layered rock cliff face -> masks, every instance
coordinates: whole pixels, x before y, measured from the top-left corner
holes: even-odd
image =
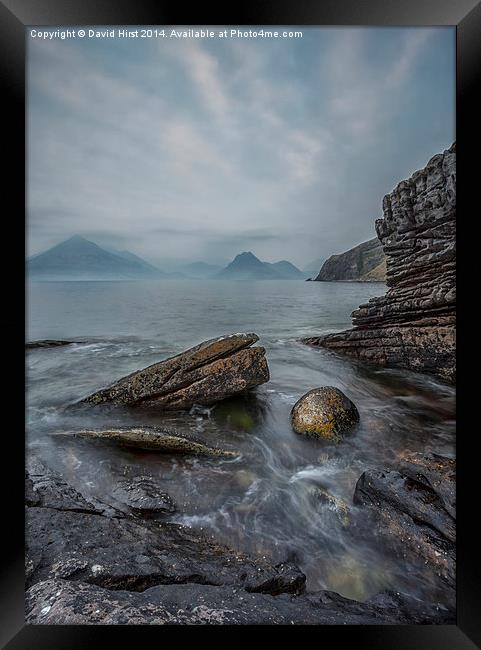
[[[331,256],[324,263],[315,281],[381,281],[385,280],[386,264],[382,244],[376,237],[343,253]]]
[[[376,221],[376,231],[386,256],[388,292],[383,296],[374,298],[352,313],[354,329],[317,338],[305,339],[306,343],[325,347],[360,360],[386,366],[395,366],[434,374],[450,381],[455,382],[455,332],[456,310],[455,274],[456,262],[455,229],[456,223],[456,152],[454,143],[449,149],[433,157],[423,170],[416,171],[409,180],[402,181],[383,201],[383,218]]]

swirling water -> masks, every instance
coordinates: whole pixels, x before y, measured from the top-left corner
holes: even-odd
[[[351,503],[356,481],[365,469],[391,467],[404,452],[431,451],[454,456],[455,434],[455,390],[431,378],[398,370],[369,369],[326,351],[301,345],[298,338],[350,327],[350,311],[386,289],[382,283],[244,282],[178,280],[153,282],[55,282],[31,283],[28,288],[28,340],[47,338],[77,339],[78,343],[67,347],[30,350],[27,356],[28,447],[85,492],[107,501],[113,483],[126,471],[153,475],[177,503],[178,512],[169,519],[196,528],[242,551],[263,555],[275,562],[294,560],[306,574],[308,590],[329,589],[361,601],[386,588],[441,602],[447,598],[436,575],[425,565],[391,553],[374,535],[363,510]],[[266,350],[272,379],[247,398],[229,400],[210,408],[194,408],[186,414],[110,410],[75,413],[64,411],[64,406],[126,374],[177,353],[207,338],[242,331],[255,331]],[[172,424],[208,442],[242,452],[236,459],[181,457],[129,450],[111,445],[49,435],[82,427]],[[296,400],[309,389],[325,385],[338,386],[357,404],[361,417],[359,426],[338,445],[305,439],[291,432],[289,412]]]

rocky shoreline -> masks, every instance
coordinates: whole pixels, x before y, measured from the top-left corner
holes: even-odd
[[[437,603],[426,603],[399,593],[384,592],[362,603],[351,600],[329,591],[306,593],[305,576],[297,566],[287,562],[273,566],[266,558],[250,557],[209,539],[190,529],[159,519],[153,520],[142,515],[135,506],[130,513],[119,511],[115,505],[86,498],[32,456],[26,468],[26,619],[29,624],[398,624],[445,624],[454,622],[454,610]],[[428,477],[432,462],[425,457],[422,464],[416,464],[426,488],[440,497],[431,504],[429,513],[423,514],[423,500],[416,494],[399,509],[391,503],[394,515],[412,522],[410,532],[416,541],[417,528],[422,531],[431,525],[434,517],[443,518],[443,498]],[[363,489],[358,485],[356,498],[362,500]],[[381,522],[381,529],[390,534]],[[425,549],[431,548],[427,539]]]
[[[33,454],[28,457],[25,477],[27,622],[35,624],[424,624],[455,622],[452,605],[425,602],[403,593],[385,591],[361,603],[327,590],[306,592],[306,574],[291,560],[273,564],[267,556],[249,556],[168,519],[181,508],[153,477],[131,467],[127,473],[114,475],[101,501],[78,491]],[[366,469],[359,478],[352,499],[352,507],[363,509],[371,522],[370,533],[381,540],[387,551],[415,564],[422,558],[442,585],[444,603],[454,603],[455,575],[455,460],[432,454],[406,456],[394,468]],[[180,354],[137,371],[67,407],[67,411],[98,413],[97,408],[129,408],[139,420],[143,412],[139,405],[161,412],[217,402],[267,382],[270,377],[264,347],[251,347],[258,335],[240,333],[209,340]],[[208,445],[188,433],[167,427],[118,425],[51,432],[57,439],[119,445],[151,453],[191,455],[212,460],[238,457],[237,450]],[[345,435],[355,435],[360,416],[355,404],[336,387],[324,386],[310,390],[295,403],[290,414],[292,432],[318,443],[340,444]],[[347,506],[319,488],[318,493],[344,518]]]
[[[376,221],[376,231],[386,256],[388,290],[385,296],[374,298],[353,312],[353,329],[320,337],[310,337],[302,340],[309,345],[320,346],[361,361],[381,366],[397,367],[433,374],[451,383],[455,383],[456,267],[456,147],[454,143],[449,149],[435,156],[409,179],[401,182],[383,201],[383,218]]]

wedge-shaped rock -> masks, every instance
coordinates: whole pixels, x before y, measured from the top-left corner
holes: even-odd
[[[270,379],[264,347],[249,347],[258,340],[258,335],[240,333],[209,340],[180,354],[123,377],[114,384],[83,399],[80,403],[100,404],[105,403],[154,406],[167,410],[181,410],[190,408],[195,404],[208,405],[266,382]]]

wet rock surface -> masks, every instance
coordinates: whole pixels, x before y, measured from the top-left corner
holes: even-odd
[[[394,594],[383,594],[372,601],[361,604],[327,591],[297,596],[285,594],[275,596],[257,593],[250,593],[232,586],[221,587],[193,584],[155,586],[140,593],[124,591],[113,592],[100,587],[84,583],[74,583],[58,578],[37,583],[26,592],[26,621],[30,624],[101,624],[106,625],[121,624],[189,624],[193,625],[292,624],[333,625],[354,624],[389,624],[410,623],[414,624],[454,622],[453,613],[434,605],[428,605]]]
[[[383,218],[376,221],[376,231],[386,256],[388,292],[383,296],[374,298],[354,311],[352,315],[354,328],[343,332],[304,339],[307,344],[325,347],[359,360],[383,366],[395,366],[417,371],[431,373],[451,382],[455,382],[456,259],[456,148],[454,143],[449,149],[433,157],[423,169],[416,172],[410,179],[402,181],[383,201]]]
[[[35,456],[29,456],[26,461],[25,476],[25,506],[54,509],[61,511],[111,515],[118,515],[116,509],[91,497],[87,499],[71,486],[60,476],[52,472]]]
[[[209,405],[269,381],[269,371],[263,347],[250,347],[259,340],[256,334],[239,333],[206,341],[178,355],[145,368],[122,378],[111,386],[86,397],[79,403],[94,404],[110,403],[137,406],[151,406],[164,410],[182,410],[191,408],[194,404]]]
[[[362,604],[331,592],[305,593],[305,576],[295,565],[284,563],[274,566],[263,558],[246,556],[182,526],[157,521],[136,519],[107,505],[93,503],[32,457],[26,472],[26,573],[27,579],[26,612],[27,622],[33,624],[357,624],[446,623],[455,621],[453,612],[437,604],[426,604],[400,594],[384,593]]]
[[[45,339],[47,340],[40,340],[28,342],[25,345],[26,349],[31,349],[46,348],[67,346],[76,343],[75,341],[61,340]]]
[[[177,431],[169,429],[162,429],[158,427],[116,427],[118,428],[81,430],[69,432],[58,432],[52,435],[60,437],[69,436],[116,443],[123,446],[162,453],[177,454],[191,454],[200,456],[235,457],[239,453],[235,451],[209,446],[191,436],[180,435]]]
[[[436,454],[413,454],[404,458],[397,469],[381,470],[369,470],[363,473],[357,482],[353,499],[355,504],[368,507],[373,512],[376,525],[376,533],[386,539],[394,550],[404,555],[409,554],[415,558],[421,558],[432,566],[448,587],[455,588],[456,532],[455,507],[455,481],[456,465],[455,460],[443,457]]]
[[[126,505],[135,513],[145,515],[160,513],[171,513],[175,512],[176,508],[174,501],[165,491],[163,491],[152,477],[142,475],[118,480],[115,484],[111,492],[112,498]]]
[[[342,439],[342,435],[350,430],[359,420],[359,413],[353,402],[336,387],[322,387],[311,390],[298,400],[291,411],[292,427],[296,433],[316,438],[337,442]]]
[[[235,584],[248,591],[271,593],[298,593],[304,589],[305,577],[297,567],[284,564],[273,566],[261,558],[250,558],[209,540],[187,528],[174,524],[137,520],[110,508],[104,512],[89,503],[71,487],[59,480],[55,484],[57,491],[65,489],[67,493],[63,502],[55,495],[55,501],[49,498],[28,499],[26,511],[27,571],[29,584],[45,579],[56,578],[79,580],[113,589],[125,589],[141,591],[155,584],[176,583],[195,583],[220,585]],[[55,477],[48,471],[46,481],[55,481]],[[32,480],[29,473],[26,481]]]

